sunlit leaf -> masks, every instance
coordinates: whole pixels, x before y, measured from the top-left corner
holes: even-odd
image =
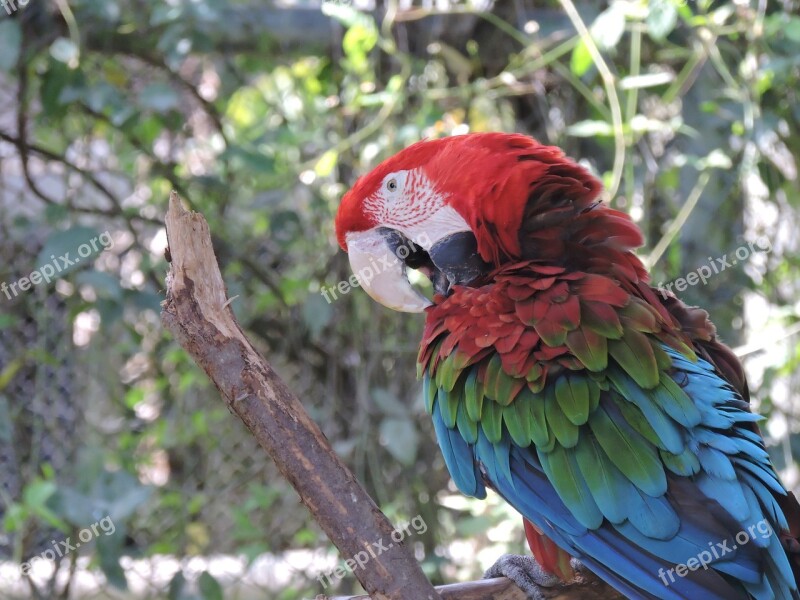
[[[591,55],[584,41],[580,40],[571,53],[570,68],[573,74],[579,77],[583,76],[588,70],[592,66],[593,62]]]
[[[650,0],[648,7],[649,8],[646,20],[648,31],[651,37],[657,40],[662,40],[668,36],[674,28],[677,22],[678,14],[677,9],[671,0]]]
[[[626,19],[624,8],[622,2],[614,2],[611,6],[599,14],[592,25],[590,29],[592,36],[598,47],[602,50],[608,50],[616,47],[624,32]]]
[[[338,159],[338,155],[334,150],[329,150],[324,153],[317,162],[314,168],[315,173],[320,177],[326,177],[331,174],[337,163]]]
[[[625,77],[620,80],[620,88],[624,90],[647,88],[667,84],[671,82],[675,79],[675,74],[665,71],[663,72],[651,73],[635,76],[629,76]]]
[[[69,38],[59,37],[50,45],[50,53],[55,59],[72,67],[76,65],[79,57],[80,50]]]
[[[608,122],[596,120],[585,120],[573,124],[566,129],[566,133],[571,136],[580,137],[607,136],[613,136],[613,126]]]

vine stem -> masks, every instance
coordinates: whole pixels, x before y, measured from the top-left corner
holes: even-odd
[[[558,0],[584,43],[601,77],[608,98],[611,114],[615,145],[614,163],[613,163],[611,184],[606,192],[609,198],[614,197],[619,188],[622,177],[626,150],[621,107],[615,84],[615,78],[601,54],[586,25],[577,10],[572,0]]]
[[[648,270],[652,268],[658,261],[685,223],[697,204],[710,178],[710,174],[707,170],[700,174],[697,182],[690,193],[686,201],[670,225],[668,229],[658,242],[652,251],[644,261]]]

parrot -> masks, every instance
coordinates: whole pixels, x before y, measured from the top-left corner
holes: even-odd
[[[335,219],[336,236],[361,287],[376,301],[393,310],[426,315],[417,362],[425,406],[450,477],[463,495],[483,499],[490,488],[521,514],[532,557],[503,556],[487,575],[508,575],[532,598],[542,598],[542,588],[573,579],[581,571],[592,573],[627,598],[669,600],[800,599],[800,504],[781,482],[765,448],[742,365],[732,350],[721,342],[706,310],[685,304],[671,292],[654,287],[636,249],[644,245],[643,233],[629,216],[601,201],[602,184],[590,171],[560,150],[520,133],[478,132],[415,142],[358,179],[342,197]],[[431,300],[409,282],[410,269],[431,280]]]

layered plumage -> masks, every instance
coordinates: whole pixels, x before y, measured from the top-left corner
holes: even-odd
[[[428,226],[433,244],[420,244],[408,266],[420,266],[426,272],[448,271],[439,246],[456,235],[471,234],[485,269],[466,280],[450,277],[428,309],[418,365],[426,403],[450,474],[462,493],[481,498],[491,486],[524,516],[531,549],[545,568],[569,578],[568,553],[630,598],[799,599],[796,581],[800,508],[775,475],[757,427],[740,363],[718,340],[707,315],[651,288],[644,268],[632,251],[643,243],[639,230],[626,215],[598,203],[599,182],[557,150],[516,134],[477,134],[420,143],[380,166],[345,197],[336,223],[342,246],[375,228],[393,228],[413,241]],[[420,180],[426,191],[403,189],[404,219],[396,196],[380,191]],[[462,220],[441,214],[452,209]]]

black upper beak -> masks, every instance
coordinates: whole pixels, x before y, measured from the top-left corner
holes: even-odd
[[[468,231],[458,232],[445,237],[435,243],[427,252],[420,246],[412,242],[397,230],[382,227],[381,233],[392,252],[401,257],[408,268],[417,269],[428,275],[437,294],[448,295],[453,285],[469,285],[488,273],[491,269],[491,265],[483,261],[478,252],[476,239],[473,233]]]
[[[462,231],[447,236],[436,242],[429,251],[430,258],[442,277],[438,283],[434,277],[433,281],[436,292],[446,295],[454,285],[470,285],[489,273],[491,265],[483,260],[478,252],[477,241],[472,231]]]

